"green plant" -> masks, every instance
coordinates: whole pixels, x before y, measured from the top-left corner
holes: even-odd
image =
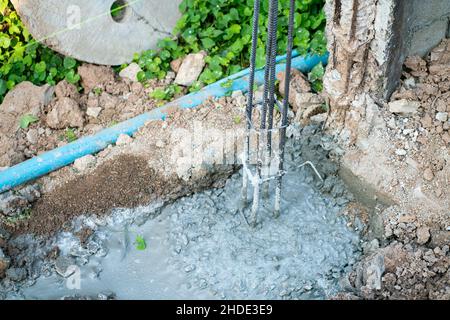
[[[13,227],[24,221],[26,221],[30,219],[32,214],[32,210],[29,208],[25,208],[27,209],[24,209],[17,215],[5,217],[3,223],[8,226]]]
[[[177,85],[173,84],[172,84],[164,88],[158,88],[152,91],[149,95],[152,98],[159,101],[167,101],[171,100],[174,96],[181,93],[182,91],[181,87]]]
[[[76,141],[78,139],[77,135],[76,135],[74,130],[70,128],[67,128],[65,132],[65,137],[66,141],[70,143]]]
[[[308,79],[312,84],[313,89],[317,92],[318,92],[322,91],[323,87],[323,82],[322,80],[325,73],[325,69],[322,63],[320,63],[314,67],[308,75]]]
[[[100,96],[103,92],[104,91],[100,88],[97,87],[93,89],[93,93],[97,96]]]
[[[5,94],[17,84],[23,81],[27,80],[39,85],[46,83],[53,85],[60,80],[66,79],[68,82],[76,84],[81,79],[76,71],[78,64],[76,60],[67,57],[65,58],[33,40],[31,36],[20,20],[17,14],[9,0],[0,0],[0,102],[2,101]]]
[[[253,13],[253,0],[183,0],[180,6],[182,17],[178,22],[174,31],[175,37],[162,39],[158,44],[159,51],[150,50],[135,56],[135,60],[143,70],[138,77],[142,81],[154,78],[163,78],[170,67],[170,62],[193,52],[204,50],[208,53],[206,60],[207,66],[200,76],[199,81],[191,91],[198,91],[203,85],[212,83],[228,75],[238,72],[249,65],[251,37],[251,24]],[[324,0],[296,0],[297,7],[295,15],[295,31],[294,45],[301,55],[309,52],[323,54],[326,50],[326,42],[324,33],[325,21],[325,15],[323,10]],[[286,49],[288,24],[289,0],[279,0],[278,53],[284,53]],[[260,34],[258,39],[257,66],[262,67],[265,63],[265,40],[267,36],[268,1],[262,1],[260,23]]]
[[[142,70],[137,75],[138,80],[142,82],[146,80],[155,78],[162,79],[166,76],[166,72],[169,66],[169,62],[164,63],[161,57],[165,56],[163,51],[159,52],[159,54],[154,50],[149,50],[142,53],[141,55],[135,54],[134,58],[134,62],[138,63]],[[170,59],[166,56],[166,60]]]
[[[196,92],[200,91],[203,87],[204,85],[199,81],[195,81],[191,86],[189,89],[189,92]]]
[[[146,250],[147,246],[145,239],[141,235],[137,235],[135,241],[135,245],[137,250],[142,251]]]
[[[28,114],[24,115],[20,118],[20,128],[22,129],[26,129],[30,126],[29,125],[38,121],[39,121],[39,117],[38,119],[36,116]]]

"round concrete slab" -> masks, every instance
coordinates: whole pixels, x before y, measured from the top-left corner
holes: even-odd
[[[132,60],[134,53],[157,47],[157,40],[170,35],[173,28],[181,15],[178,8],[182,0],[166,0],[162,2],[158,0],[69,0],[11,0],[14,6],[34,38],[58,52],[86,62],[109,65],[119,65]],[[128,5],[114,17],[111,13],[111,9],[114,4],[121,6],[125,4]]]

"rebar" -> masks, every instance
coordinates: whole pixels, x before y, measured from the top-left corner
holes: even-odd
[[[257,41],[258,43],[259,24],[260,0],[254,0],[254,12],[252,30],[252,35],[251,54],[250,61],[249,84],[248,94],[247,98],[246,115],[247,130],[246,131],[244,150],[244,156],[243,163],[244,167],[248,167],[249,163],[250,155],[250,134],[252,126],[252,117],[253,105],[254,89],[255,77],[256,63]],[[247,172],[244,168],[243,173],[242,200],[245,207],[248,200],[248,196],[247,192],[248,188],[248,181],[249,181]]]
[[[286,141],[286,130],[288,123],[289,93],[289,87],[291,70],[295,12],[295,0],[290,0],[289,24],[286,63],[286,75],[285,96],[282,106],[280,107],[281,117],[280,125],[274,129],[274,115],[275,103],[279,104],[275,96],[276,66],[276,58],[278,46],[277,40],[278,18],[278,0],[269,0],[269,7],[268,28],[266,44],[266,62],[264,76],[264,85],[262,101],[260,108],[260,118],[259,131],[254,128],[252,117],[253,109],[255,105],[254,99],[254,75],[256,67],[256,57],[260,8],[260,0],[255,0],[252,35],[252,42],[250,62],[250,70],[248,99],[246,108],[247,128],[244,145],[242,199],[246,206],[248,199],[248,188],[250,179],[253,187],[253,201],[249,223],[254,227],[257,223],[261,189],[268,199],[269,191],[270,180],[276,180],[275,216],[280,215],[281,192],[282,178],[284,174],[284,152]],[[251,142],[251,134],[255,130],[256,146],[254,152],[257,159],[255,174],[252,174],[249,165]],[[275,155],[273,151],[273,134],[274,130],[279,130],[279,149]],[[277,157],[278,163],[278,170],[276,175],[272,176],[271,167],[273,155]]]
[[[269,35],[271,39],[271,54],[269,66],[270,70],[269,74],[269,92],[268,103],[267,130],[265,158],[265,166],[269,175],[269,171],[272,154],[272,142],[273,122],[275,99],[275,91],[276,69],[277,40],[278,14],[278,1],[274,0],[272,7],[272,29]],[[269,182],[265,182],[263,186],[263,197],[264,195],[267,199],[269,195]]]
[[[254,227],[257,223],[257,214],[259,209],[260,193],[263,168],[265,174],[269,164],[267,157],[267,137],[265,133],[267,129],[267,112],[274,108],[269,104],[275,100],[273,98],[275,81],[272,86],[272,74],[276,66],[276,39],[278,15],[278,0],[269,0],[269,19],[267,40],[266,47],[266,62],[264,82],[263,101],[261,108],[260,122],[259,139],[258,144],[256,178],[256,182],[254,185],[253,203],[250,221]]]
[[[294,30],[295,8],[295,0],[290,0],[290,6],[288,28],[288,39],[287,50],[286,65],[285,76],[284,99],[283,103],[279,145],[279,164],[275,195],[275,205],[274,216],[277,217],[280,215],[281,209],[282,181],[284,172],[285,144],[286,144],[286,130],[288,123],[288,116],[289,98],[290,88],[291,72],[292,60],[293,38]]]

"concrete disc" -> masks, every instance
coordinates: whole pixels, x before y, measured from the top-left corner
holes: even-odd
[[[18,12],[23,22],[36,40],[40,41],[56,51],[79,60],[97,64],[112,65],[119,65],[132,60],[134,53],[141,52],[148,49],[156,48],[157,40],[170,35],[172,30],[181,15],[178,8],[181,0],[60,0],[11,0],[14,6]],[[126,2],[129,6],[122,10],[118,16],[112,17],[111,8],[114,3],[122,5]]]

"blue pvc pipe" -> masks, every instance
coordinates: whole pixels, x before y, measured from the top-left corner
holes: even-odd
[[[90,154],[94,154],[104,149],[109,145],[115,143],[120,134],[132,135],[147,122],[151,120],[165,120],[165,111],[170,107],[177,106],[183,108],[192,108],[199,105],[208,98],[213,97],[221,97],[226,95],[230,91],[242,90],[245,93],[248,89],[248,78],[249,70],[247,69],[236,74],[205,87],[200,91],[187,95],[161,107],[101,131],[93,136],[88,136],[66,145],[40,155],[0,172],[0,193],[10,190],[15,187],[38,178],[51,172],[73,163],[77,159]],[[328,59],[328,54],[321,56],[310,56],[302,57],[298,56],[292,60],[292,67],[298,69],[303,72],[308,72],[316,65],[320,62],[326,64]],[[262,84],[264,80],[264,71],[261,69],[255,73],[255,80],[258,85]],[[285,70],[285,64],[277,64],[277,73]],[[225,88],[221,85],[233,79],[231,87]],[[286,57],[282,56],[276,61],[281,61]]]

